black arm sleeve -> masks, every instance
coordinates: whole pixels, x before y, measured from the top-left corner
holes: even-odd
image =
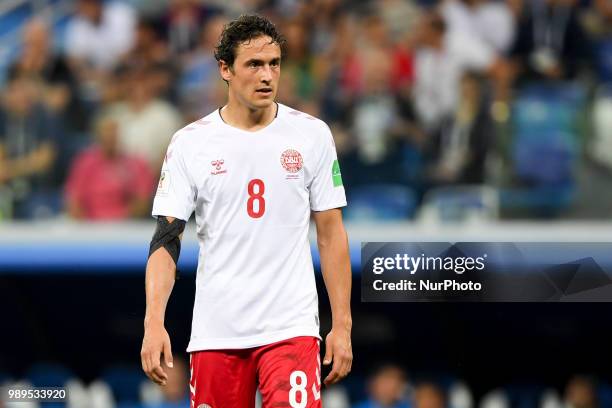
[[[180,235],[182,234],[185,228],[186,222],[182,220],[176,219],[170,223],[165,216],[159,216],[157,219],[157,227],[151,242],[150,245],[149,258],[158,248],[165,247],[177,266],[180,253],[181,245]],[[178,276],[178,267],[177,269],[177,278]]]

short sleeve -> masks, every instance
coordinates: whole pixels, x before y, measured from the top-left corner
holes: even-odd
[[[325,134],[315,151],[319,152],[318,162],[310,188],[310,202],[311,210],[316,211],[322,211],[335,208],[342,207],[347,205],[345,193],[339,164],[332,135],[326,124],[325,127]]]
[[[449,36],[451,51],[461,63],[462,68],[470,70],[486,70],[494,61],[496,56],[494,50],[478,37],[464,33],[458,33],[454,32]]]
[[[195,208],[196,196],[196,188],[190,177],[183,153],[176,142],[169,145],[161,171],[156,194],[154,200],[152,214],[154,217],[161,216],[169,216],[188,221]]]
[[[87,37],[83,34],[82,25],[78,20],[70,24],[66,30],[65,39],[65,50],[69,57],[80,58],[85,56],[85,49],[86,45],[83,39]]]

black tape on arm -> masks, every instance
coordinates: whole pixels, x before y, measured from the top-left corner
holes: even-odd
[[[169,222],[165,216],[159,216],[157,219],[157,226],[154,235],[150,244],[149,258],[158,249],[162,247],[166,249],[174,261],[177,266],[181,248],[181,243],[180,236],[183,232],[185,228],[186,222],[175,218],[173,222]],[[175,273],[178,278],[178,266]]]

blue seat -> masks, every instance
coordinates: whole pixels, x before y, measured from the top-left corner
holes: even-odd
[[[567,132],[551,132],[544,134],[517,135],[514,142],[514,167],[517,175],[521,180],[538,185],[554,185],[571,183],[574,178],[574,170],[578,157],[577,144]]]
[[[546,133],[560,130],[567,132],[573,130],[576,124],[577,112],[572,106],[562,101],[553,101],[530,97],[521,97],[514,103],[514,124],[516,133]]]
[[[60,213],[63,207],[63,196],[61,191],[58,190],[52,191],[35,191],[18,207],[14,208],[15,217],[22,219],[41,219],[54,217]]]
[[[600,384],[597,391],[599,403],[601,407],[612,407],[612,385],[605,383],[601,383],[603,384]]]
[[[12,379],[12,378],[8,373],[4,372],[0,372],[0,386],[3,384],[10,382]]]
[[[140,387],[142,383],[146,378],[141,368],[133,365],[114,365],[105,370],[100,378],[109,385],[118,404],[135,404],[139,403],[140,397]]]
[[[415,192],[408,187],[397,184],[378,184],[355,187],[349,191],[348,198],[349,204],[345,212],[346,218],[350,220],[377,220],[382,221],[403,220],[413,217],[417,204],[417,198]]]
[[[476,218],[486,220],[493,220],[498,218],[499,210],[499,200],[497,190],[489,186],[477,185],[458,185],[454,186],[439,187],[431,190],[425,195],[421,212],[420,217],[425,220],[430,219],[440,221],[460,221],[469,218]]]
[[[74,377],[72,371],[62,365],[54,363],[39,363],[32,366],[27,372],[26,377],[35,387],[62,387],[70,378]]]
[[[555,85],[532,84],[521,89],[517,98],[513,105],[513,121],[515,134],[532,134],[537,133],[544,134],[554,132],[565,132],[571,134],[575,133],[579,116],[584,106],[586,98],[586,93],[583,87],[574,83],[564,83]]]
[[[146,406],[140,403],[119,403],[114,407],[117,408],[148,408],[148,406]]]
[[[535,82],[522,87],[519,92],[519,98],[528,98],[534,100],[541,100],[549,102],[553,102],[562,103],[578,109],[585,103],[587,95],[585,88],[579,82],[560,82],[552,84],[550,83],[541,83]]]
[[[612,82],[612,37],[603,41],[598,45],[596,53],[596,60],[597,70],[600,78],[602,82]]]
[[[348,395],[350,401],[361,401],[367,399],[367,388],[366,379],[362,376],[355,372],[343,380],[341,384],[345,389]]]
[[[558,85],[540,84],[532,84],[521,89],[518,97],[513,106],[513,119],[514,131],[511,148],[514,175],[528,187],[503,191],[501,199],[502,208],[562,209],[570,205],[575,196],[575,169],[578,163],[581,148],[578,133],[579,119],[586,101],[586,93],[583,87],[574,83],[563,83]]]
[[[543,386],[532,384],[515,384],[504,387],[510,402],[510,406],[514,408],[534,408],[539,406],[540,398],[544,389]]]
[[[553,211],[563,209],[568,207],[575,201],[576,189],[574,185],[561,185],[552,187],[548,186],[525,188],[516,188],[502,189],[500,192],[500,206],[505,209],[529,209],[549,211]]]

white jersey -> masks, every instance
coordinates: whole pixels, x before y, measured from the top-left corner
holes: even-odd
[[[298,336],[319,336],[318,301],[308,235],[310,213],[345,206],[346,200],[332,135],[327,125],[321,120],[279,104],[277,115],[267,127],[252,133],[226,124],[217,110],[177,132],[169,145],[153,207],[153,216],[170,216],[187,221],[195,209],[199,252],[191,339],[187,351],[255,347]]]

